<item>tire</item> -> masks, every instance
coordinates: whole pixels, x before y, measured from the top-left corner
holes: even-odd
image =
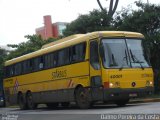
[[[129,99],[125,100],[116,101],[115,104],[117,104],[117,106],[122,107],[126,105],[129,101]]]
[[[28,92],[26,95],[26,102],[28,109],[32,110],[37,108],[37,104],[34,102],[33,97],[31,93],[32,92]]]
[[[61,106],[66,108],[69,107],[70,103],[68,102],[63,102],[62,101]]]
[[[59,105],[59,103],[48,103],[46,104],[49,109],[54,109],[58,107]]]
[[[78,87],[75,91],[75,99],[77,104],[79,108],[83,109],[87,109],[90,108],[91,104],[91,102],[89,100],[89,93],[85,91],[86,90],[82,87]]]
[[[18,96],[18,104],[21,110],[26,110],[27,108],[26,102],[24,98],[22,93],[21,92]]]

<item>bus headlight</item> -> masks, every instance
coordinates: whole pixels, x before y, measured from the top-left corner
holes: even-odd
[[[120,82],[116,82],[114,83],[109,83],[109,87],[112,88],[119,88],[120,86]]]
[[[111,88],[115,85],[113,83],[109,83],[109,87]]]

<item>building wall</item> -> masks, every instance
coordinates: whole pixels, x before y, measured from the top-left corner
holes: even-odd
[[[55,24],[52,25],[53,31],[53,37],[57,38],[59,36],[58,33],[58,26]]]
[[[52,27],[52,23],[51,16],[44,16],[44,27],[45,35],[46,39],[50,37],[53,37],[53,33],[52,30],[53,32]]]
[[[44,40],[46,38],[45,34],[44,27],[40,28],[38,28],[36,29],[36,33],[37,35],[41,35],[41,36]]]
[[[67,23],[63,22],[57,22],[52,24],[51,16],[49,15],[43,17],[44,21],[44,26],[36,29],[37,30],[35,30],[37,35],[42,35],[40,36],[44,39],[47,39],[51,37],[56,38],[61,35],[62,35],[62,31],[61,33],[62,29],[61,31],[62,28],[61,26],[66,26]],[[63,27],[64,28],[66,27]]]

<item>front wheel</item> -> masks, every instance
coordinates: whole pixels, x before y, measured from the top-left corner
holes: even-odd
[[[75,91],[75,99],[77,104],[79,108],[84,109],[86,109],[90,107],[91,103],[89,100],[89,95],[88,91],[87,91],[82,87],[78,87]]]

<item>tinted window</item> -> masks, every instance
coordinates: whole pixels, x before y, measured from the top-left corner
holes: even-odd
[[[27,61],[22,62],[22,73],[26,73],[30,72],[30,64],[29,60],[25,60]]]
[[[15,71],[14,75],[20,75],[22,70],[21,69],[21,63],[17,63],[14,67]]]
[[[104,60],[103,63],[106,69],[107,68],[115,68],[128,67],[130,66],[129,62],[129,58],[127,52],[127,47],[124,39],[103,39],[102,42],[104,50],[105,56],[104,55],[105,59],[103,57],[102,59]]]
[[[84,61],[85,57],[86,47],[86,43],[80,43],[82,44],[75,45],[69,48],[61,49],[63,50],[56,51],[52,53],[37,57],[38,58],[33,58],[29,60],[26,60],[20,63],[18,63],[15,65],[7,66],[6,69],[6,76],[8,77],[16,75],[24,74],[29,73],[40,70],[45,69],[52,68],[54,67],[66,65],[71,63]]]
[[[50,68],[51,66],[51,59],[52,59],[50,54],[46,54],[48,55],[45,55],[45,68]]]
[[[98,50],[98,42],[96,41],[91,41],[90,44],[90,62],[93,68],[96,69],[100,69],[99,59]]]
[[[71,51],[72,54],[71,59],[72,62],[76,62],[83,61],[85,58],[86,44],[84,43],[79,44],[74,46],[72,46]]]
[[[40,60],[40,58],[38,57],[36,58],[34,58],[33,61],[33,71],[35,71],[39,70]]]

